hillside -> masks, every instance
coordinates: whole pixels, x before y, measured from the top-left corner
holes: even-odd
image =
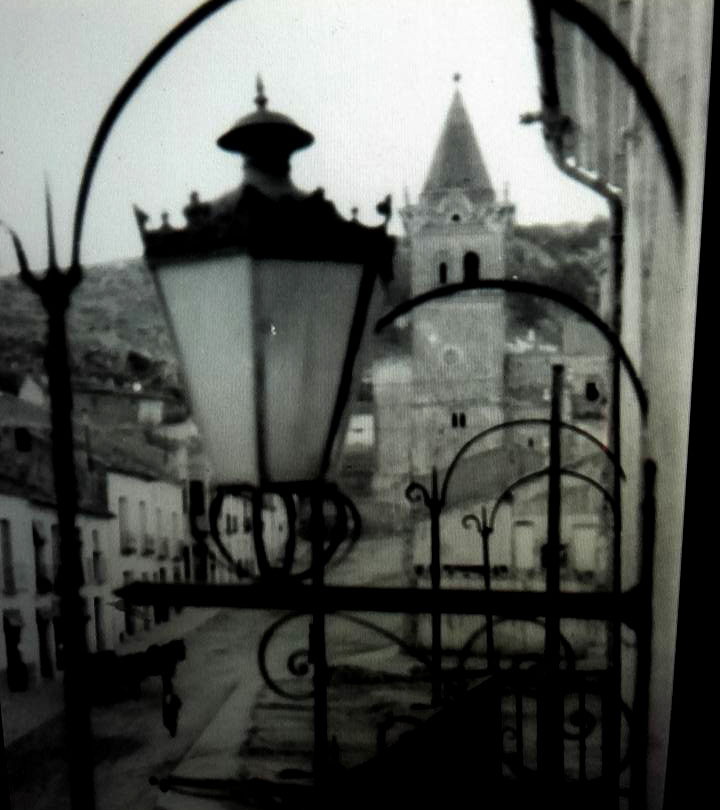
[[[69,328],[73,371],[76,375],[122,386],[138,380],[155,388],[174,389],[178,384],[178,366],[170,338],[149,273],[142,258],[87,268],[83,282],[75,292],[69,318]],[[586,225],[550,226],[517,226],[510,245],[507,275],[548,283],[572,293],[591,306],[597,306],[600,278],[607,263],[607,222],[599,220]],[[39,303],[16,277],[0,278],[0,371],[31,372],[41,373],[45,331],[44,315]],[[542,339],[553,342],[559,335],[558,313],[540,301],[524,296],[509,297],[508,340],[524,335],[528,328],[536,328]],[[409,294],[409,256],[401,241],[391,299],[396,304]],[[388,329],[387,338],[378,350],[393,353],[407,349],[404,338]]]
[[[68,320],[73,372],[79,376],[114,382],[118,386],[137,379],[165,388],[177,386],[177,361],[151,278],[143,260],[139,259],[87,268],[83,281],[74,293]],[[0,279],[0,370],[42,372],[42,357],[45,335],[45,323],[43,311],[35,296],[15,277]]]

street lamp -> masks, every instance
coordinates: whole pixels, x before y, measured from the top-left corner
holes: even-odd
[[[165,215],[160,229],[146,229],[147,215],[135,209],[148,261],[183,367],[192,413],[200,428],[219,488],[210,512],[214,513],[225,492],[252,491],[254,545],[261,574],[290,575],[295,546],[291,493],[310,497],[312,558],[310,570],[314,602],[309,646],[313,670],[314,722],[314,777],[319,785],[327,766],[327,672],[323,594],[326,561],[324,507],[329,492],[326,481],[337,436],[341,434],[368,317],[383,302],[374,282],[391,280],[394,240],[384,230],[390,215],[389,202],[384,203],[385,224],[372,229],[342,218],[320,189],[309,195],[298,190],[290,180],[290,154],[311,144],[314,137],[286,116],[268,110],[263,85],[258,77],[255,112],[243,117],[217,141],[221,148],[244,155],[244,177],[239,189],[205,204],[194,192],[184,212],[187,222],[183,228],[171,228]],[[264,492],[282,493],[288,506],[285,562],[279,571],[269,566],[261,518]],[[215,542],[228,554],[213,531]]]
[[[335,440],[343,424],[343,410],[351,393],[353,373],[369,314],[383,299],[374,286],[378,275],[385,283],[391,278],[394,241],[382,226],[371,228],[342,218],[320,189],[309,195],[296,189],[289,176],[289,155],[311,144],[314,137],[285,116],[268,110],[262,82],[258,80],[255,112],[243,117],[217,141],[221,148],[244,155],[244,179],[239,189],[206,204],[194,193],[184,212],[188,223],[175,229],[166,222],[157,230],[147,230],[145,214],[135,209],[145,246],[145,254],[177,346],[193,414],[207,447],[218,484],[282,485],[320,480],[328,473]]]

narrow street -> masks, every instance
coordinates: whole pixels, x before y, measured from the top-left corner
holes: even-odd
[[[261,683],[255,656],[260,637],[273,618],[271,613],[260,611],[245,612],[228,610],[218,612],[185,636],[187,659],[178,666],[174,689],[183,701],[176,738],[172,738],[162,724],[161,713],[162,688],[159,676],[142,683],[142,698],[94,708],[92,718],[95,754],[95,779],[98,810],[152,810],[160,792],[148,782],[152,775],[169,772],[179,763],[240,684],[246,683],[250,704]],[[8,766],[13,807],[25,810],[62,810],[69,807],[63,734],[63,717],[58,715],[7,748]],[[239,747],[243,730],[240,726],[237,743]],[[233,748],[233,740],[228,740],[228,749]]]

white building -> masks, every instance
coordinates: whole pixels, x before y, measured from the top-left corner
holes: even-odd
[[[113,592],[128,581],[188,581],[194,577],[184,484],[166,470],[167,453],[138,442],[115,443],[110,437],[85,425],[79,430],[75,461],[79,492],[76,530],[81,552],[88,651],[113,649],[130,634],[140,634],[155,623],[168,620],[171,612],[158,607],[128,610]],[[48,414],[44,409],[4,394],[0,398],[0,554],[3,576],[0,598],[4,636],[0,649],[0,670],[6,670],[8,688],[22,690],[56,674],[62,667],[63,642],[59,611],[60,552],[50,451]]]

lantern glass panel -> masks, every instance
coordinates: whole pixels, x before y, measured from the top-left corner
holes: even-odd
[[[362,265],[281,260],[256,260],[238,254],[202,260],[189,260],[160,265],[154,273],[174,334],[194,418],[205,441],[218,483],[309,480],[319,475],[346,355],[363,272]]]

